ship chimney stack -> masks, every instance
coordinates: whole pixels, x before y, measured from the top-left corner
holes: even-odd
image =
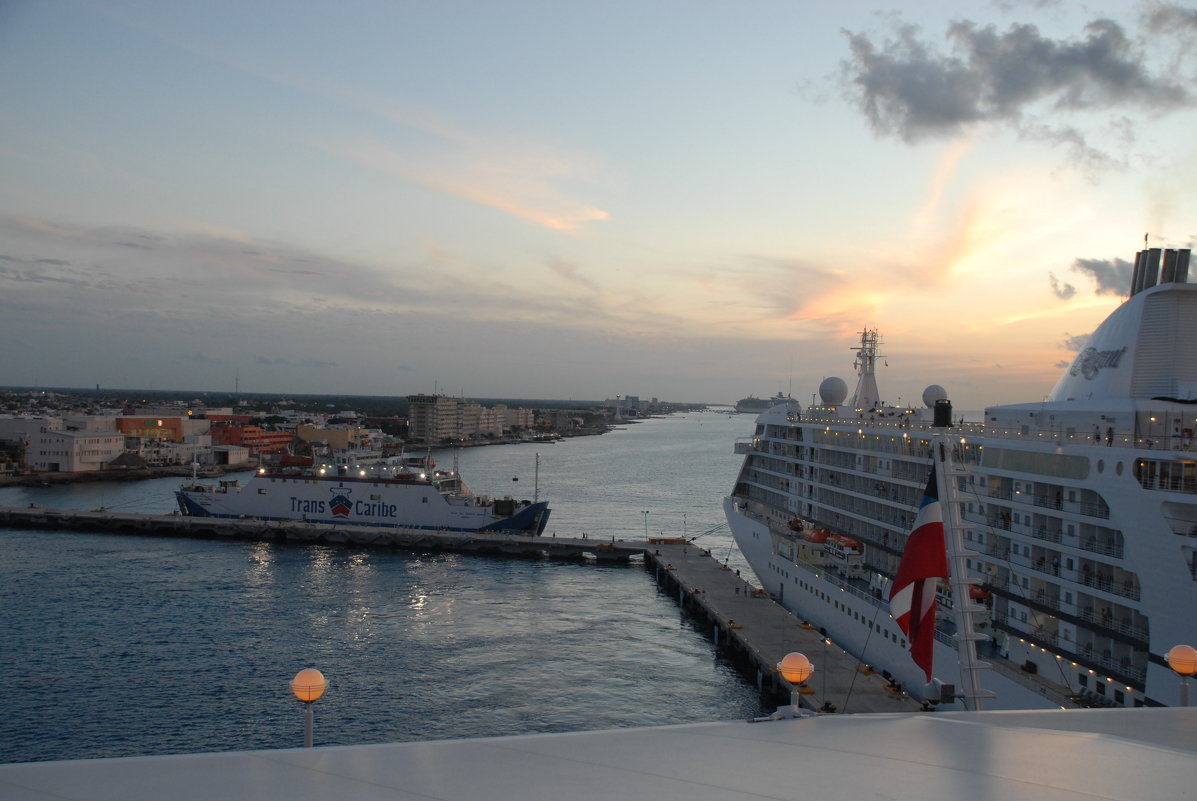
[[[1152,248],[1145,252],[1146,256],[1146,267],[1141,276],[1142,284],[1141,290],[1145,290],[1155,286],[1159,278],[1159,273],[1161,252],[1161,248]]]
[[[1138,293],[1141,287],[1141,276],[1144,268],[1145,256],[1144,250],[1136,253],[1134,263],[1130,287],[1130,295],[1132,296]]]
[[[935,401],[933,409],[933,427],[938,428],[950,428],[952,425],[951,421],[952,417],[952,405],[950,400],[946,399],[939,399]]]
[[[1188,248],[1177,250],[1177,259],[1176,263],[1174,281],[1178,283],[1186,283],[1187,281],[1189,264],[1191,252]]]
[[[1177,251],[1173,249],[1164,250],[1162,271],[1160,277],[1160,284],[1171,283],[1176,282],[1176,273]]]

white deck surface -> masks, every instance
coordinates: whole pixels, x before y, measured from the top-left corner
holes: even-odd
[[[189,801],[193,799],[274,799],[289,801],[427,800],[460,801],[614,801],[738,801],[752,799],[950,800],[1189,799],[1197,797],[1197,708],[965,713],[900,713],[845,715],[757,723],[731,722],[565,734],[393,744],[0,765],[0,799],[7,801]]]

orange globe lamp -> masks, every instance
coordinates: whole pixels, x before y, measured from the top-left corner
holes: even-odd
[[[1171,669],[1180,676],[1180,706],[1189,706],[1189,690],[1188,677],[1197,673],[1197,649],[1192,646],[1181,644],[1173,647],[1164,657]]]
[[[292,680],[290,686],[292,691],[296,698],[305,703],[305,747],[312,747],[314,736],[314,718],[312,706],[324,693],[328,686],[325,677],[319,670],[312,668],[307,668],[298,672]]]

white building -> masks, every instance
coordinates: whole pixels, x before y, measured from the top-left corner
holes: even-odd
[[[28,469],[41,472],[62,472],[69,473],[90,472],[102,469],[125,450],[125,435],[112,431],[76,430],[51,430],[44,428],[31,434],[26,452],[26,465]]]

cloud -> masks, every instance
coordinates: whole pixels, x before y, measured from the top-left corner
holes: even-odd
[[[1152,74],[1145,52],[1112,20],[1097,20],[1087,25],[1082,38],[1062,41],[1044,37],[1035,25],[1013,24],[1004,32],[968,21],[951,22],[945,36],[951,51],[943,53],[924,40],[919,27],[901,24],[880,46],[864,33],[845,31],[851,54],[840,66],[848,98],[864,113],[876,133],[914,143],[931,138],[953,136],[979,124],[1006,124],[1024,137],[1067,145],[1085,162],[1103,161],[1105,157],[1087,143],[1080,129],[1057,122],[1060,114],[1115,109],[1126,105],[1161,113],[1192,105],[1193,97],[1182,85],[1165,76]]]
[[[1148,7],[1145,19],[1148,30],[1155,34],[1184,32],[1197,33],[1197,9],[1184,8],[1172,3],[1154,3]]]
[[[254,364],[265,366],[272,366],[295,367],[307,369],[333,367],[337,366],[336,362],[314,359],[302,359],[296,360],[283,357],[269,357],[260,355],[256,355],[254,358]]]
[[[1125,260],[1116,258],[1110,260],[1077,258],[1069,269],[1088,275],[1096,284],[1096,295],[1128,295],[1130,291],[1131,278],[1133,273],[1133,265]]]
[[[1091,337],[1091,333],[1079,335],[1066,335],[1065,340],[1061,343],[1061,347],[1071,352],[1075,352],[1079,353]]]
[[[1049,279],[1053,293],[1061,300],[1068,300],[1076,294],[1076,287],[1068,283],[1059,281],[1055,275],[1049,273]]]

